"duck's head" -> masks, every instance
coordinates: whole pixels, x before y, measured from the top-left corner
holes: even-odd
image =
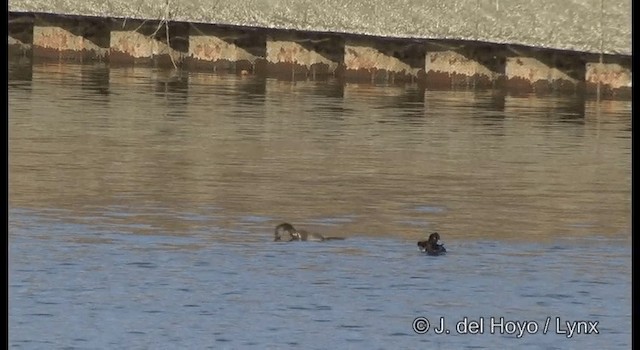
[[[440,240],[440,236],[439,233],[435,232],[429,236],[428,241],[429,242],[432,244],[438,244],[436,243]]]
[[[291,224],[287,223],[283,223],[277,226],[276,225],[274,236],[274,241],[288,241],[294,239],[294,236],[297,235],[297,231],[295,229]]]
[[[429,236],[427,240],[417,242],[417,246],[419,247],[421,251],[430,251],[436,249],[438,249],[438,244],[436,243],[440,240],[440,236],[439,233],[435,232]]]

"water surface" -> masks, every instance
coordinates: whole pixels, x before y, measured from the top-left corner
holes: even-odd
[[[9,70],[9,340],[14,348],[364,348],[495,348],[499,346],[533,348],[629,348],[631,335],[631,194],[631,102],[585,100],[579,97],[507,96],[490,92],[426,91],[413,87],[342,85],[335,82],[288,82],[222,75],[92,66],[11,64]],[[271,242],[274,226],[284,221],[328,235],[348,237],[344,242],[278,244]],[[488,324],[491,317],[540,325],[537,334],[490,334]],[[422,257],[414,243],[433,231],[439,231],[450,254],[442,257]],[[427,317],[434,327],[442,316],[451,334],[415,334],[411,324],[416,317]],[[566,321],[597,322],[598,334],[567,334]],[[484,334],[458,334],[455,323],[464,319],[485,322]],[[541,334],[547,318],[551,320],[547,334]]]

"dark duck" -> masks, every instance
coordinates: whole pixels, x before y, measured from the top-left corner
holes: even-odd
[[[421,252],[425,252],[429,255],[433,255],[435,256],[445,254],[446,250],[442,244],[438,244],[440,237],[439,233],[435,232],[430,235],[428,239],[424,241],[419,241],[417,244]]]
[[[283,223],[275,227],[274,241],[314,241],[337,240],[343,240],[343,237],[325,237],[317,233],[310,232],[303,230],[298,230],[294,228],[294,226],[288,223]]]

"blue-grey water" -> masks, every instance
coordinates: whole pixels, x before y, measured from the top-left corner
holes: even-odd
[[[287,82],[226,75],[72,65],[29,65],[9,64],[9,346],[18,349],[202,348],[225,349],[341,348],[348,349],[431,348],[630,349],[631,345],[631,101],[586,101],[578,96],[503,95],[495,92],[425,91],[413,86],[341,85],[332,81]],[[344,241],[273,243],[273,228],[283,221],[327,235],[347,237]],[[449,253],[438,257],[421,255],[415,242],[438,230]],[[425,335],[414,332],[425,318],[431,323]],[[448,332],[436,334],[441,318]]]

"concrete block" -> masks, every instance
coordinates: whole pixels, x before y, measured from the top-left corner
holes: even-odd
[[[8,24],[8,56],[23,56],[31,56],[32,45],[33,41],[33,28],[35,19],[33,15],[23,14],[9,13]]]
[[[46,15],[40,15],[35,17],[33,29],[33,54],[34,58],[38,58],[60,60],[73,60],[82,62],[89,60],[104,60],[108,52],[104,38],[108,37],[108,28],[104,20],[75,17],[56,16]]]
[[[239,74],[255,73],[260,60],[265,57],[265,44],[266,36],[262,33],[234,28],[229,28],[207,25],[191,24],[189,30],[188,66],[193,69],[233,71]]]
[[[180,66],[188,51],[188,24],[176,22],[172,22],[168,24],[159,21],[119,20],[112,25],[110,39],[110,63],[146,65],[165,67]]]
[[[443,49],[437,50],[435,45],[429,45],[425,60],[426,82],[426,86],[430,87],[451,88],[480,88],[495,87],[502,77],[504,73],[504,61],[501,57],[501,53],[488,47],[461,47],[444,50]]]
[[[316,34],[306,35],[298,35],[286,32],[276,32],[267,36],[266,45],[266,56],[267,70],[269,75],[295,80],[297,78],[307,78],[316,79],[322,77],[331,76],[335,74],[342,60],[342,43],[334,38],[330,36],[323,37]]]
[[[548,92],[559,91],[572,91],[582,88],[584,77],[584,65],[579,57],[570,55],[563,56],[554,52],[528,52],[526,56],[512,56],[506,58],[505,67],[505,83],[507,88],[522,91]]]
[[[346,80],[366,81],[377,82],[386,82],[390,83],[408,81],[416,81],[420,72],[424,73],[424,65],[425,53],[424,46],[420,44],[408,43],[401,43],[388,40],[379,40],[349,39],[345,41],[344,52],[344,75]]]
[[[632,81],[632,72],[629,64],[617,63],[594,63],[590,62],[586,64],[586,72],[585,79],[587,86],[587,91],[592,94],[599,94],[604,97],[611,96],[616,96],[620,97],[625,96],[631,97]]]

